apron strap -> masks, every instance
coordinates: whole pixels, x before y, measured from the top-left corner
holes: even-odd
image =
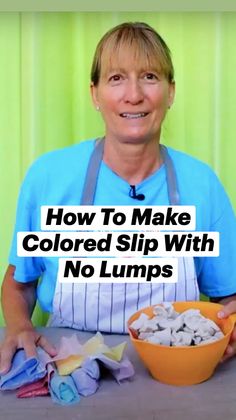
[[[179,205],[180,203],[180,198],[178,186],[177,182],[177,178],[173,162],[168,152],[167,148],[163,145],[160,146],[161,150],[161,153],[165,166],[166,175],[167,183],[168,194],[170,205]]]
[[[104,148],[104,138],[98,138],[91,156],[89,162],[86,174],[84,186],[81,201],[81,205],[93,205],[96,189],[99,171],[102,160]],[[179,205],[180,199],[175,169],[171,158],[166,147],[160,144],[160,149],[163,160],[165,166],[167,185],[168,194],[169,200],[170,205]]]
[[[85,179],[82,195],[81,201],[80,205],[93,205],[94,201],[99,171],[102,160],[104,148],[104,138],[98,138],[91,156],[89,162]]]

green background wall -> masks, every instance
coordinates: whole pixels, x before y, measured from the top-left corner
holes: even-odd
[[[13,226],[17,196],[19,187],[26,170],[35,158],[45,152],[103,134],[103,125],[99,115],[93,108],[89,94],[89,78],[91,61],[96,44],[105,31],[116,24],[129,20],[145,21],[157,29],[167,42],[172,52],[176,73],[176,101],[167,118],[162,133],[162,142],[191,154],[208,163],[217,173],[229,194],[233,204],[236,209],[235,176],[235,161],[236,145],[235,140],[236,100],[236,13],[168,13],[160,12],[136,13],[118,12],[84,13],[80,12],[66,13],[41,13],[0,13],[0,166],[1,170],[0,185],[0,275],[2,279],[6,267]],[[39,310],[35,318],[37,323],[41,323],[44,319]]]

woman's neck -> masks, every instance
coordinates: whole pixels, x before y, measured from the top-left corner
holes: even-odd
[[[162,165],[162,159],[160,153],[159,145],[156,141],[152,143],[144,144],[123,144],[111,142],[105,140],[103,160],[115,173],[125,180],[131,185],[135,185],[139,183],[156,171]]]

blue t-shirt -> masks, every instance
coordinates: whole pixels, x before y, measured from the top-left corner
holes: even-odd
[[[16,237],[17,231],[40,231],[40,206],[45,205],[80,205],[81,198],[87,167],[94,145],[94,139],[63,149],[48,153],[36,160],[29,170],[22,185],[19,197],[15,228],[9,260],[10,264],[16,266],[14,279],[20,282],[30,282],[42,276],[37,292],[40,305],[45,310],[51,312],[57,275],[58,257],[17,257]],[[180,195],[180,205],[196,205],[196,231],[216,231],[220,233],[220,257],[195,257],[195,263],[200,291],[208,296],[215,297],[227,296],[236,293],[236,231],[236,219],[232,207],[223,187],[214,173],[207,165],[181,152],[168,148],[169,153],[173,161],[176,171]],[[121,178],[102,162],[99,174],[94,202],[95,205],[134,205],[134,200],[129,196],[130,186],[127,181]],[[136,194],[144,194],[145,199],[137,204],[145,206],[150,205],[169,205],[165,169],[163,164],[157,171],[136,186]]]

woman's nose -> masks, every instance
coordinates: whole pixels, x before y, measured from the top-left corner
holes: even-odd
[[[143,91],[138,80],[134,80],[132,81],[127,81],[125,92],[125,101],[133,104],[137,104],[143,101],[143,97],[144,97]]]

